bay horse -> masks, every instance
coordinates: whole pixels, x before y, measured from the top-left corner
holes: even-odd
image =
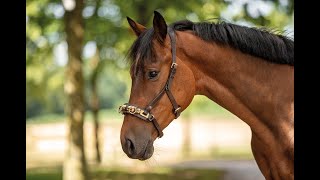
[[[283,179],[294,180],[294,44],[293,40],[285,36],[273,33],[265,29],[251,28],[220,21],[216,23],[210,22],[202,22],[196,23],[186,20],[176,22],[168,26],[161,14],[155,11],[153,21],[153,27],[148,29],[127,16],[128,23],[137,37],[129,51],[130,63],[130,75],[132,79],[132,84],[129,102],[119,106],[119,112],[125,115],[121,130],[120,139],[123,151],[132,159],[146,160],[151,157],[154,151],[153,143],[157,137],[161,137],[164,129],[188,107],[195,95],[203,95],[231,112],[249,125],[252,132],[251,149],[259,168],[266,179],[271,180]]]

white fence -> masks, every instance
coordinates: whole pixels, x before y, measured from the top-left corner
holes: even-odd
[[[203,119],[192,119],[190,126],[191,157],[196,154],[203,157],[209,157],[215,158],[214,150],[233,149],[243,149],[250,152],[250,148],[251,132],[249,126],[237,118],[224,120],[211,120]],[[53,123],[55,124],[26,125],[26,154],[27,162],[26,167],[29,167],[55,163],[60,164],[63,160],[66,143],[66,123]],[[182,119],[176,119],[164,131],[164,136],[155,141],[155,155],[147,162],[148,166],[170,163],[183,160],[182,151],[184,136],[186,125]],[[100,132],[100,140],[102,156],[102,163],[108,165],[130,165],[145,164],[147,163],[129,159],[122,151],[120,141],[120,134],[121,122],[115,120],[106,122],[101,125]],[[85,144],[86,156],[89,162],[92,162],[94,156],[93,123],[85,123],[84,127],[85,133]]]

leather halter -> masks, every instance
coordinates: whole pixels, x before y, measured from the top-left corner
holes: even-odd
[[[165,93],[166,93],[173,107],[173,114],[175,115],[175,119],[178,118],[181,112],[181,108],[177,103],[173,95],[170,90],[171,84],[173,79],[176,72],[177,65],[176,60],[176,45],[175,34],[173,29],[169,27],[168,29],[168,33],[170,38],[172,55],[172,64],[171,64],[169,76],[164,87],[163,87],[159,93],[144,109],[134,105],[127,103],[124,104],[119,107],[119,113],[124,114],[122,115],[129,114],[130,114],[139,118],[143,120],[152,122],[154,126],[158,132],[158,137],[160,138],[164,135],[157,121],[154,116],[150,112]]]

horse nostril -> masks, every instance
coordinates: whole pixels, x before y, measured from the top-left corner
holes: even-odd
[[[126,139],[126,144],[128,155],[132,156],[134,153],[135,148],[133,143],[130,139]]]

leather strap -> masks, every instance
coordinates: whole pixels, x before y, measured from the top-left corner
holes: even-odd
[[[143,120],[152,122],[154,126],[158,132],[158,136],[160,139],[163,135],[163,133],[157,121],[154,117],[150,112],[152,109],[157,103],[165,93],[166,93],[173,107],[173,112],[175,116],[175,119],[179,117],[181,112],[181,107],[179,106],[170,90],[171,84],[173,79],[176,72],[177,65],[176,60],[176,43],[175,34],[174,30],[170,27],[168,28],[168,32],[170,39],[171,45],[172,59],[172,63],[170,67],[170,72],[166,83],[157,96],[147,105],[145,109],[140,108],[136,106],[126,103],[125,104],[120,106],[119,108],[119,112],[123,114],[130,114],[139,118]]]
[[[137,107],[128,103],[125,103],[119,107],[119,113],[126,114],[130,114],[139,118],[143,120],[152,122],[156,129],[158,133],[158,137],[161,138],[163,135],[163,133],[157,121],[152,114],[145,110]]]

